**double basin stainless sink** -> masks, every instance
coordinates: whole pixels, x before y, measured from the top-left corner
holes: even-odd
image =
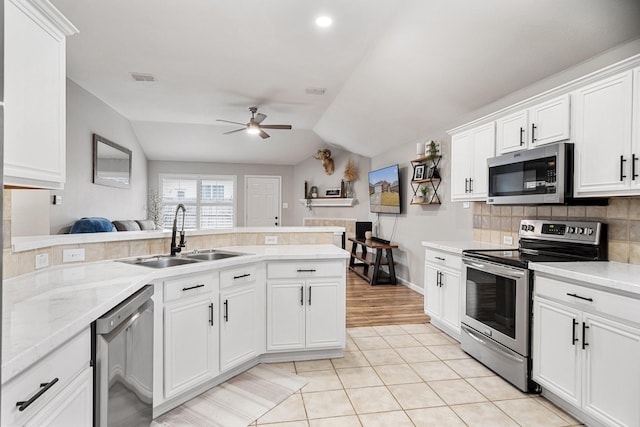
[[[189,253],[179,256],[173,256],[165,255],[148,257],[131,259],[117,260],[121,262],[153,268],[164,268],[195,263],[203,261],[210,261],[245,255],[241,253],[222,251],[213,249],[211,250]]]

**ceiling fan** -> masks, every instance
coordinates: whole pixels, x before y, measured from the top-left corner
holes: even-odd
[[[264,139],[271,137],[262,129],[283,129],[288,130],[292,129],[292,125],[263,125],[261,124],[267,116],[261,113],[257,113],[257,107],[249,107],[249,111],[252,113],[249,123],[244,124],[237,122],[219,119],[217,121],[235,124],[245,126],[242,128],[223,133],[228,134],[239,132],[245,130],[250,134],[259,134]]]

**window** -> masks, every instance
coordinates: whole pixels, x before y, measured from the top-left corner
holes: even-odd
[[[185,222],[185,229],[220,229],[231,228],[235,226],[235,200],[236,176],[184,175],[167,175],[161,174],[160,179],[163,206],[162,215],[163,229],[172,229],[176,206],[181,203],[186,207]],[[181,225],[180,218],[177,225]]]

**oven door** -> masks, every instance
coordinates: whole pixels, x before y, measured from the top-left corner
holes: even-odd
[[[528,270],[463,257],[464,271],[464,282],[462,316],[462,323],[525,357],[529,355],[530,288]]]

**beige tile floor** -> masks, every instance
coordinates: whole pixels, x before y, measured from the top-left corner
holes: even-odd
[[[309,379],[306,386],[259,419],[252,426],[291,427],[387,427],[522,426],[574,426],[582,424],[540,396],[524,394],[464,353],[455,341],[429,324],[363,327],[348,329],[344,358],[301,362],[281,363],[275,365]]]

